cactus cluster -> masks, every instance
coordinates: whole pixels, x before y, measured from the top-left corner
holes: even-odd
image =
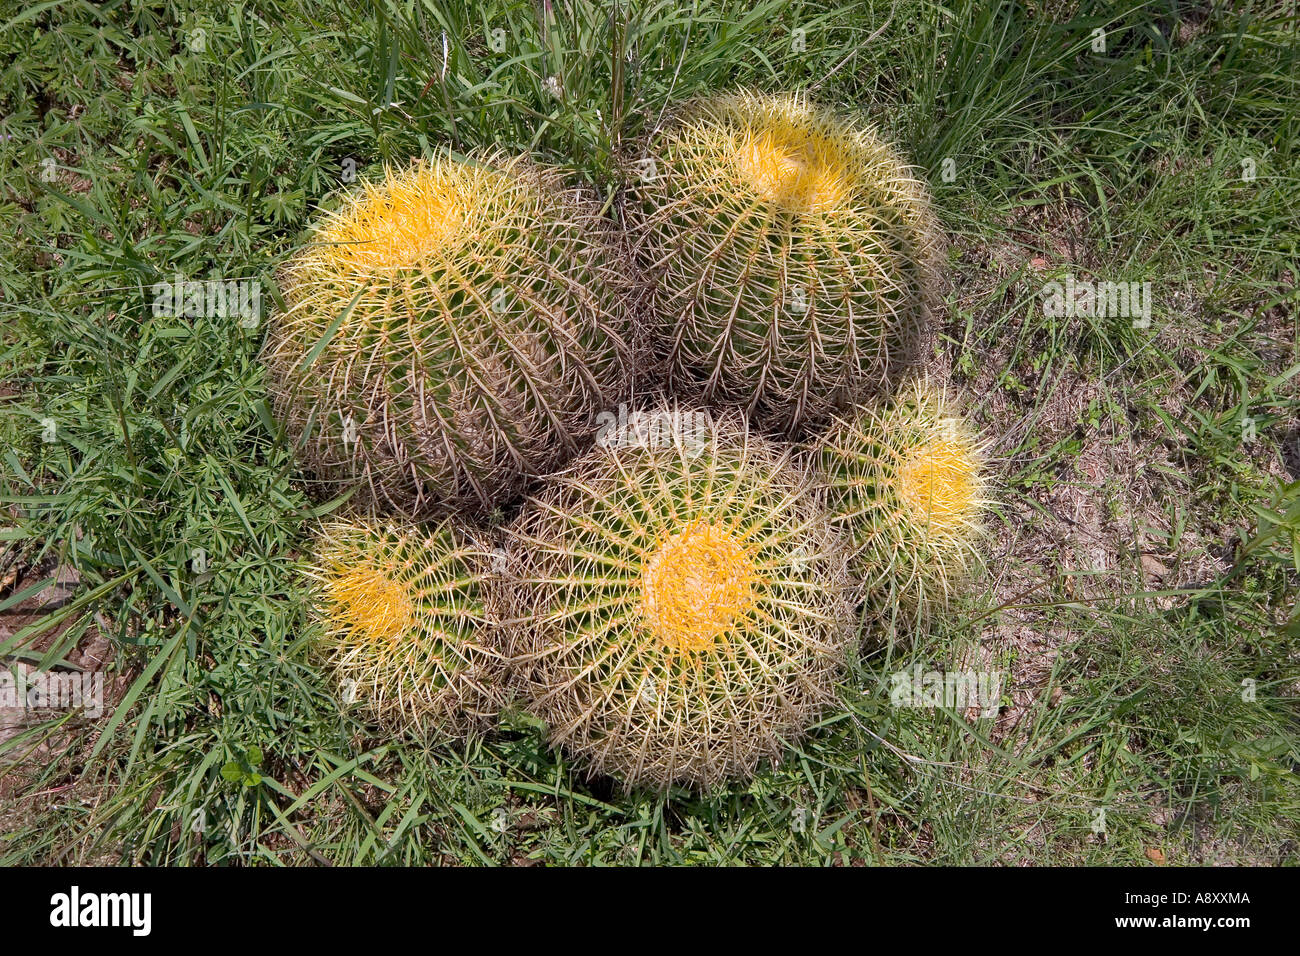
[[[741,93],[693,101],[646,143],[638,166],[641,207],[635,248],[643,270],[651,280],[656,338],[667,357],[669,383],[704,402],[741,406],[762,426],[788,434],[877,392],[915,360],[933,290],[937,241],[926,194],[907,166],[869,129],[854,124],[795,95],[763,96]]]
[[[934,289],[936,238],[924,189],[874,133],[796,97],[735,94],[691,102],[648,139],[624,233],[554,173],[522,158],[421,161],[350,194],[285,269],[286,312],[273,322],[265,353],[273,402],[308,471],[331,491],[354,490],[355,516],[323,527],[309,562],[320,633],[315,645],[344,698],[381,726],[458,738],[484,728],[509,699],[545,723],[550,738],[592,772],[612,775],[630,787],[710,786],[752,775],[762,759],[778,757],[835,703],[837,685],[857,646],[856,609],[921,612],[935,606],[971,572],[986,495],[983,446],[939,390],[919,382],[886,399],[921,334]],[[648,392],[670,385],[689,404],[625,410],[634,369]],[[523,501],[495,551],[473,522]],[[645,312],[664,368],[641,364],[633,316]],[[781,440],[839,413],[829,430],[795,445]]]
[[[680,442],[598,448],[554,478],[508,531],[509,589],[505,616],[526,708],[548,725],[552,739],[593,768],[632,785],[663,787],[679,783],[708,787],[726,778],[750,775],[758,761],[797,739],[834,699],[834,685],[854,638],[845,574],[846,556],[805,472],[780,448],[733,420],[715,421],[709,444],[697,451]]]
[[[307,246],[287,264],[282,283],[288,310],[274,319],[264,354],[274,406],[307,469],[331,491],[356,489],[362,502],[412,517],[454,511],[485,511],[518,495],[527,480],[563,464],[592,432],[595,414],[624,398],[630,383],[630,327],[623,265],[617,240],[594,204],[560,185],[555,174],[529,162],[486,157],[464,162],[445,157],[388,173],[380,183],[365,183],[320,223]]]

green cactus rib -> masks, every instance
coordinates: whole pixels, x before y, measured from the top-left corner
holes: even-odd
[[[913,382],[884,407],[865,407],[850,417],[838,419],[821,438],[809,444],[815,468],[824,484],[827,508],[853,548],[851,566],[871,607],[880,613],[918,617],[945,606],[959,589],[969,584],[980,557],[984,513],[990,503],[986,447],[944,391],[925,381]]]
[[[548,483],[507,530],[508,584],[499,594],[500,612],[525,707],[548,725],[550,738],[596,772],[612,775],[629,787],[665,788],[676,783],[708,789],[726,779],[751,777],[761,759],[778,757],[834,701],[836,681],[854,640],[846,581],[846,552],[816,497],[816,489],[790,452],[756,436],[734,414],[710,421],[709,440],[698,445],[673,439],[598,447]]]
[[[703,401],[744,407],[761,426],[789,434],[880,391],[914,361],[935,293],[939,241],[926,190],[875,133],[792,95],[764,96],[740,93],[693,101],[645,143],[638,168],[640,207],[633,227],[638,260],[651,285],[656,336],[667,356],[667,375],[677,392]]]
[[[318,628],[313,650],[333,677],[345,707],[355,705],[372,721],[389,729],[457,739],[482,728],[500,709],[508,661],[498,645],[500,633],[487,612],[484,582],[490,576],[494,551],[449,520],[424,530],[392,521],[361,519],[333,520],[321,528],[304,571],[313,583],[313,605]]]
[[[413,517],[463,510],[483,512],[520,494],[529,478],[559,467],[585,443],[597,413],[626,396],[632,367],[627,261],[610,225],[591,201],[560,187],[556,173],[523,160],[487,156],[468,163],[445,159],[418,163],[375,184],[367,183],[318,226],[312,242],[286,266],[283,282],[288,311],[273,320],[264,353],[273,404],[308,471],[332,494],[357,487],[359,503]]]

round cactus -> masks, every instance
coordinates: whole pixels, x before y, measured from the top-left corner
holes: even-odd
[[[508,530],[504,622],[528,710],[547,724],[551,739],[599,772],[619,777],[627,786],[714,785],[724,779],[751,776],[759,762],[798,738],[830,702],[854,634],[845,587],[846,556],[810,481],[784,450],[748,432],[735,418],[713,423],[704,413],[664,409],[652,415],[651,427],[605,442],[543,488]]]
[[[555,174],[523,160],[462,162],[444,158],[417,163],[354,192],[317,226],[311,242],[286,265],[282,283],[288,309],[273,319],[264,355],[272,400],[307,469],[333,493],[356,486],[360,502],[412,516],[463,509],[487,510],[520,493],[529,477],[560,467],[589,438],[595,414],[623,397],[630,379],[626,261],[608,224],[593,204],[559,187]]]
[[[483,582],[493,569],[494,553],[448,521],[426,531],[398,524],[338,519],[322,528],[307,573],[314,583],[314,603],[321,630],[314,647],[337,682],[344,706],[355,705],[383,727],[459,738],[482,726],[499,709],[506,658],[497,646],[499,633],[485,609]]]
[[[880,390],[915,359],[935,288],[937,236],[924,188],[876,134],[792,95],[731,94],[692,102],[646,143],[638,168],[642,215],[635,227],[639,263],[653,284],[653,309],[670,382],[682,393],[745,408],[760,425],[788,433]]]
[[[815,462],[825,484],[828,508],[853,548],[852,566],[877,610],[896,610],[914,614],[945,603],[957,585],[967,579],[978,553],[982,513],[988,504],[984,448],[969,424],[954,411],[945,393],[924,382],[915,382],[882,409],[863,408],[853,418],[838,420],[814,447]]]

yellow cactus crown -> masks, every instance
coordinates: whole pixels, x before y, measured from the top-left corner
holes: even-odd
[[[983,453],[963,421],[945,414],[937,414],[929,424],[927,437],[915,447],[900,450],[894,486],[900,499],[911,511],[914,520],[935,535],[961,534],[975,525],[984,506]]]
[[[685,151],[717,166],[712,178],[720,185],[728,180],[763,202],[789,212],[807,214],[849,213],[865,192],[885,194],[871,196],[872,200],[912,204],[920,202],[919,184],[901,175],[902,167],[886,145],[873,134],[825,110],[815,108],[800,94],[768,95],[737,93],[707,99],[685,114],[683,126],[676,134]]]
[[[415,267],[430,257],[447,258],[472,240],[479,220],[504,203],[526,201],[526,194],[514,173],[514,164],[489,159],[464,163],[443,157],[432,161],[418,161],[404,169],[386,168],[382,181],[367,181],[345,198],[341,206],[325,217],[313,234],[312,243],[297,266],[299,281],[320,278],[361,280]]]
[[[393,580],[388,570],[374,567],[370,564],[350,564],[335,551],[325,559],[332,565],[325,569],[323,589],[326,597],[330,626],[349,633],[364,641],[391,642],[398,640],[412,625],[414,613],[411,595],[399,581]]]
[[[685,652],[707,649],[757,603],[755,585],[759,577],[750,552],[733,532],[720,522],[695,520],[667,538],[653,551],[644,565],[642,581],[642,608],[647,626],[664,645]]]

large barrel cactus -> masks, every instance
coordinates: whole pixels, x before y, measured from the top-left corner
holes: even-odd
[[[691,102],[646,142],[637,166],[636,243],[640,264],[653,285],[653,309],[670,381],[684,394],[709,402],[742,406],[761,425],[788,433],[881,390],[916,358],[935,284],[938,239],[924,187],[875,133],[793,95],[730,94]]]
[[[310,243],[287,264],[282,283],[288,310],[273,319],[264,355],[272,400],[306,467],[330,492],[358,488],[358,502],[415,516],[461,509],[485,511],[520,493],[529,478],[562,465],[591,436],[597,414],[623,398],[630,378],[627,264],[614,233],[595,205],[560,187],[553,173],[524,160],[422,161],[354,192],[318,225]]]
[[[629,786],[711,785],[752,774],[761,758],[777,756],[833,702],[836,680],[855,637],[845,585],[846,555],[817,499],[815,487],[785,451],[750,433],[735,417],[699,429],[700,413],[666,409],[650,417],[677,422],[669,427],[641,429],[632,440],[608,441],[549,482],[508,530],[504,621],[527,708],[548,725],[551,738],[594,770],[615,776]]]
[[[989,502],[984,447],[969,423],[956,412],[944,392],[921,380],[904,389],[882,408],[867,407],[848,418],[837,421],[813,447],[816,466],[825,484],[829,511],[854,548],[852,566],[877,613],[913,616],[944,604],[969,577],[979,553],[983,513]]]
[[[314,649],[334,678],[345,708],[356,706],[366,718],[392,730],[411,730],[433,737],[461,737],[484,726],[500,707],[507,659],[498,645],[500,635],[486,608],[484,582],[491,577],[496,552],[448,520],[424,530],[398,523],[351,519],[330,521],[319,533],[306,573],[314,581],[314,601],[319,630]]]

